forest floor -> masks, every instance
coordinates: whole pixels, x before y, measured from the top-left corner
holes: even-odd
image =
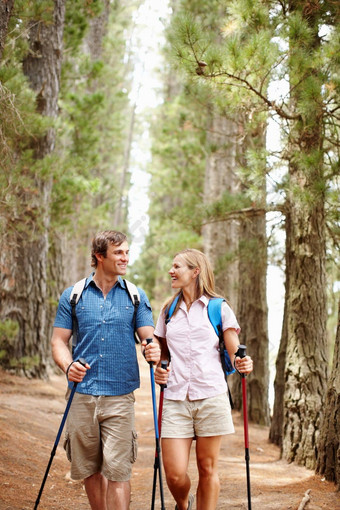
[[[49,381],[29,380],[0,371],[0,510],[20,510],[33,509],[60,425],[65,406],[64,398],[66,383],[64,375],[53,375]],[[250,472],[253,510],[297,510],[309,488],[310,501],[304,506],[304,510],[317,510],[321,509],[340,510],[340,495],[333,485],[307,469],[280,460],[279,449],[268,442],[268,428],[249,424],[250,453]],[[136,393],[136,426],[139,438],[138,458],[133,468],[131,501],[130,510],[143,510],[151,505],[155,443],[152,413],[152,406],[148,366],[142,358],[140,362],[141,372],[141,387]],[[236,433],[223,439],[219,467],[221,487],[218,510],[247,509],[247,498],[244,450],[243,421],[239,413],[233,413]],[[82,483],[70,480],[68,462],[62,446],[63,440],[61,437],[39,505],[40,510],[86,510],[90,509]],[[194,451],[192,451],[190,462],[190,475],[195,489],[197,482]],[[168,510],[174,510],[174,503],[164,481],[165,505]],[[161,508],[158,488],[155,509]]]

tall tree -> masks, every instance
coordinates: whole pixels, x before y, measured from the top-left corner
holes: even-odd
[[[289,139],[289,188],[287,196],[287,206],[289,213],[286,218],[286,232],[290,237],[290,250],[287,254],[286,271],[289,275],[287,294],[287,335],[288,339],[286,356],[283,439],[283,455],[290,461],[294,460],[311,468],[315,467],[315,456],[316,438],[319,430],[327,379],[327,344],[326,323],[327,319],[326,296],[326,245],[324,179],[325,170],[323,162],[324,148],[323,118],[325,114],[322,98],[323,75],[318,71],[315,57],[320,47],[319,27],[320,23],[320,5],[311,6],[307,1],[289,1],[290,89],[291,105],[295,118],[290,120]]]
[[[19,326],[18,333],[12,340],[12,344],[9,349],[9,356],[18,360],[25,372],[36,375],[45,373],[49,358],[49,344],[47,319],[48,301],[47,283],[48,231],[50,219],[49,205],[51,200],[52,180],[48,158],[55,146],[55,130],[52,125],[58,114],[58,99],[60,79],[63,34],[65,11],[65,0],[56,0],[45,5],[47,12],[47,19],[36,18],[30,20],[28,28],[29,50],[23,61],[23,70],[34,93],[37,113],[42,117],[43,133],[39,136],[32,137],[29,141],[29,151],[32,157],[23,168],[23,178],[17,189],[26,221],[25,230],[12,230],[3,254],[3,263],[6,270],[2,283],[1,317],[16,322]]]

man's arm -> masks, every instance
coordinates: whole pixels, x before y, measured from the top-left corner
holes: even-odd
[[[69,368],[67,376],[69,381],[81,382],[90,366],[87,363],[85,367],[79,363],[73,361],[71,353],[69,349],[69,341],[72,334],[72,330],[56,327],[54,327],[51,341],[52,355],[55,362],[65,374],[68,368]]]

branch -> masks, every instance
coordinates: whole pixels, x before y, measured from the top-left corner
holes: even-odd
[[[208,224],[220,222],[232,219],[238,219],[246,217],[252,217],[264,215],[268,212],[277,211],[285,215],[285,205],[277,205],[273,206],[264,208],[257,208],[251,207],[238,210],[231,211],[226,213],[222,216],[218,217],[213,217],[202,222],[202,226]]]
[[[308,489],[305,494],[298,508],[298,510],[302,510],[304,509],[306,505],[310,500],[311,499],[309,495],[311,491],[311,489]]]
[[[204,74],[205,77],[210,78],[215,78],[219,76],[227,76],[227,77],[242,83],[245,87],[259,97],[268,107],[272,109],[281,117],[288,120],[296,120],[301,119],[301,115],[297,114],[293,114],[285,111],[282,107],[278,106],[275,101],[271,101],[262,93],[254,87],[247,79],[239,77],[227,72],[222,72],[218,73]]]

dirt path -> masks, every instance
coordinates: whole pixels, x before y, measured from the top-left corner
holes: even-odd
[[[33,509],[65,408],[64,397],[66,382],[64,376],[54,376],[49,382],[23,379],[0,372],[0,510],[20,510]],[[317,510],[321,509],[340,510],[340,495],[332,484],[326,482],[306,469],[280,461],[278,449],[268,442],[268,429],[251,425],[249,429],[250,447],[250,462],[253,510],[297,510],[306,490],[311,489],[311,501],[306,505],[305,510]],[[141,360],[141,387],[136,393],[136,419],[139,442],[138,458],[133,470],[131,510],[143,510],[150,507],[153,475],[154,448],[155,444],[153,426],[149,371],[145,361]],[[218,510],[247,509],[243,432],[243,423],[239,414],[233,413],[237,434],[224,438],[220,460],[221,493],[218,506]],[[90,510],[82,483],[71,481],[68,477],[69,465],[63,450],[61,438],[39,506],[39,510]],[[195,464],[195,455],[192,451],[190,469],[194,488],[197,483]],[[174,504],[165,484],[166,510],[173,510]],[[160,509],[159,496],[157,491],[156,509]]]

